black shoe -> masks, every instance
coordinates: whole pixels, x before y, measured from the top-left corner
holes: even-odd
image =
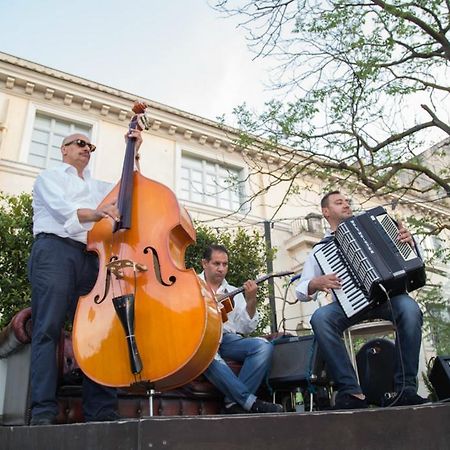
[[[43,413],[33,415],[30,421],[30,426],[45,425],[49,425],[56,424],[56,415],[52,413],[45,412]]]
[[[86,422],[102,422],[117,421],[122,419],[122,417],[116,412],[115,411],[111,411],[94,417],[94,418],[86,420]]]
[[[256,399],[252,406],[250,410],[251,413],[280,413],[284,411],[282,405],[275,403],[266,402],[258,399]]]
[[[338,392],[336,396],[335,403],[333,409],[337,410],[348,409],[364,409],[369,407],[365,399],[361,399],[349,393],[342,393],[342,394]]]
[[[223,409],[223,413],[226,414],[247,414],[250,412],[246,410],[241,406],[239,404],[233,403],[233,404],[227,407],[226,405]]]
[[[391,393],[385,393],[382,399],[381,406],[385,407],[396,406],[406,406],[421,405],[425,404],[430,403],[429,400],[424,398],[420,396],[414,391],[409,390],[402,393],[401,394],[397,392]]]

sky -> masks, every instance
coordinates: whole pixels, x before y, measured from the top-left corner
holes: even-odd
[[[250,109],[261,112],[265,101],[280,94],[269,90],[269,70],[274,61],[254,58],[254,54],[248,49],[244,30],[237,28],[239,18],[226,18],[209,5],[216,0],[136,0],[132,2],[120,0],[0,0],[0,51],[103,84],[213,120],[225,115],[227,124],[236,125],[231,114],[233,108],[245,102]],[[417,100],[411,106],[411,111],[428,119]],[[426,140],[427,146],[441,139],[434,129]],[[446,101],[440,114],[449,114]]]
[[[0,0],[0,51],[165,104],[213,120],[225,114],[228,120],[234,107],[245,102],[253,109],[260,110],[271,95],[264,85],[268,75],[268,61],[253,60],[254,56],[247,48],[244,32],[236,27],[236,19],[225,18],[218,12],[212,9],[207,0],[137,0],[133,2],[121,0]]]

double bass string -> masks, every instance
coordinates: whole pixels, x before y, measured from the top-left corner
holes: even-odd
[[[122,253],[123,251],[125,239],[124,232],[125,234],[126,229],[120,229],[114,230],[115,226],[113,221],[112,237],[110,243],[110,252],[111,258],[116,257],[118,261],[122,261],[124,258]],[[126,278],[125,268],[123,267],[121,270],[123,277],[115,277],[115,279],[118,283],[119,292],[117,296],[114,288],[115,282],[112,283],[112,290],[113,298],[120,295],[124,295],[124,282],[120,282]],[[135,168],[139,171],[138,157],[136,155],[136,149],[134,139],[129,138],[133,143],[133,151],[135,166]],[[136,295],[137,287],[137,282],[136,269],[133,264],[134,288],[133,295]],[[113,254],[113,249],[118,248],[118,254],[116,255]],[[131,123],[130,125],[127,134],[133,130]],[[120,219],[122,219],[122,211],[119,211],[120,215]]]

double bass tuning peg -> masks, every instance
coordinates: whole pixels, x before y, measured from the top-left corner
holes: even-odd
[[[144,113],[140,114],[138,114],[137,118],[137,122],[140,129],[143,130],[148,130],[150,127],[150,119],[149,115],[146,110]]]

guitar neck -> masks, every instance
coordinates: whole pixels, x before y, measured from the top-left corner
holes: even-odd
[[[267,274],[261,277],[256,279],[255,282],[257,284],[263,283],[265,281],[271,278],[285,276],[293,274],[293,272],[289,271],[284,271],[286,272],[273,273]],[[241,287],[237,288],[230,292],[225,293],[220,295],[217,300],[221,301],[227,298],[232,297],[238,294],[243,292],[245,289],[242,285]]]

